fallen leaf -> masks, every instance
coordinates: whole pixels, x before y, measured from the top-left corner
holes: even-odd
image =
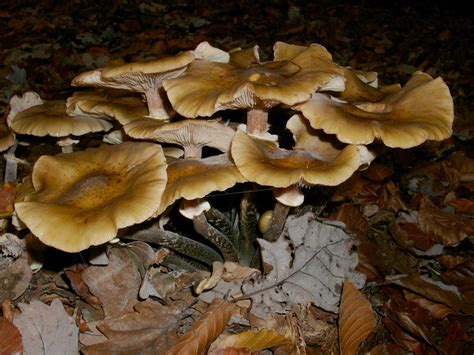
[[[74,318],[69,316],[65,310],[62,304],[58,299],[54,299],[50,306],[38,301],[34,300],[29,304],[19,303],[18,307],[21,311],[20,315],[15,316],[13,323],[19,330],[22,336],[23,346],[25,354],[48,354],[75,355],[79,353],[78,344],[78,340],[79,330],[75,323]]]
[[[13,300],[19,297],[25,292],[29,285],[32,276],[32,272],[28,262],[28,257],[27,253],[23,251],[25,243],[12,233],[6,233],[0,236],[0,278],[1,282],[0,295],[0,304],[7,300]]]
[[[17,190],[15,185],[11,183],[6,183],[2,185],[4,186],[0,186],[0,218],[8,216],[12,214],[13,210],[13,204],[15,199],[16,193]]]
[[[340,308],[339,311],[339,341],[342,354],[347,355],[356,354],[359,346],[368,336],[374,329],[376,323],[371,304],[348,278],[344,283]]]
[[[9,355],[23,354],[22,337],[17,327],[4,317],[0,317],[0,354]]]
[[[212,348],[209,350],[208,355],[225,354],[225,349],[230,348],[249,353],[262,350],[291,344],[292,342],[283,335],[274,330],[260,329],[257,331],[248,331],[232,335],[228,335],[218,339],[212,344]]]
[[[273,313],[286,313],[294,304],[311,302],[328,311],[337,312],[341,294],[342,285],[345,278],[351,278],[358,288],[365,284],[365,275],[354,271],[358,261],[357,254],[351,250],[353,245],[352,239],[341,229],[315,220],[312,213],[307,213],[300,217],[290,216],[287,220],[284,234],[288,236],[289,240],[282,236],[276,242],[269,242],[262,239],[258,240],[262,249],[263,261],[274,267],[265,277],[254,282],[246,281],[243,286],[244,296],[252,299],[252,312],[263,318]]]
[[[204,314],[192,327],[189,331],[179,338],[177,343],[165,353],[168,355],[197,354],[203,353],[225,328],[232,314],[234,307],[233,303],[219,299],[215,299]]]
[[[431,316],[437,319],[441,319],[451,314],[456,313],[452,309],[447,306],[443,304],[431,301],[427,299],[414,293],[404,290],[403,292],[405,297],[407,301],[412,302],[429,312]]]
[[[430,234],[433,241],[438,242],[444,245],[453,245],[458,243],[465,239],[466,237],[474,235],[474,221],[464,217],[455,215],[438,209],[428,198],[423,197],[420,202],[420,208],[418,218],[419,224],[422,231]]]
[[[82,272],[82,278],[87,285],[91,293],[99,299],[103,307],[106,318],[111,317],[116,317],[133,311],[133,306],[138,303],[138,294],[147,270],[149,266],[153,264],[155,259],[155,254],[152,248],[147,244],[143,242],[133,242],[123,246],[109,246],[108,250],[109,264],[105,266],[92,266]]]
[[[383,317],[383,323],[387,329],[392,339],[399,345],[405,349],[412,352],[416,355],[424,355],[424,345],[418,340],[406,332],[393,320],[387,317]]]
[[[464,262],[455,266],[449,270],[444,272],[441,276],[444,281],[450,284],[455,285],[459,289],[463,296],[465,302],[474,305],[474,258],[470,258]]]
[[[101,332],[95,331],[81,334],[80,340],[83,345],[87,345],[81,350],[86,354],[122,354],[126,353],[131,354],[156,354],[158,350],[163,353],[172,346],[177,339],[176,332],[182,313],[186,306],[183,302],[174,302],[169,306],[165,306],[156,301],[146,300],[135,305],[134,312],[115,318],[111,318],[100,321],[94,324],[88,324],[92,328],[97,328]]]

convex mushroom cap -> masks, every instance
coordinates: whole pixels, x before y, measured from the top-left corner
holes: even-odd
[[[324,142],[319,138],[314,130],[308,134],[314,135],[311,140],[305,138],[305,143],[297,143],[294,150],[279,149],[277,143],[250,137],[242,131],[237,131],[233,139],[231,153],[236,165],[244,177],[259,184],[280,188],[284,188],[294,185],[312,186],[317,184],[331,186],[338,185],[350,177],[362,163],[361,155],[366,154],[367,149],[362,146],[348,145],[341,149],[333,146],[328,142]],[[301,117],[293,116],[289,123],[297,120],[302,122]]]
[[[155,60],[135,62],[112,66],[108,66],[91,71],[85,72],[74,78],[72,82],[72,86],[89,86],[104,87],[129,90],[143,93],[146,97],[150,117],[160,119],[166,119],[169,117],[164,105],[164,94],[161,89],[163,79],[177,77],[183,73],[187,65],[193,61],[195,57],[192,51],[187,51],[173,56],[161,58]]]
[[[453,108],[453,101],[447,86],[441,78],[432,79],[428,74],[416,72],[408,82],[399,90],[388,95],[382,100],[377,102],[351,103],[338,102],[323,94],[313,94],[311,99],[302,104],[295,106],[309,121],[314,129],[322,129],[327,133],[336,135],[341,142],[352,144],[369,144],[377,138],[389,147],[410,148],[420,144],[427,140],[443,140],[451,135],[454,115]]]
[[[70,135],[83,135],[91,132],[106,131],[112,127],[111,123],[105,120],[93,117],[80,115],[78,116],[71,116],[66,113],[66,101],[58,100],[37,104],[8,117],[9,125],[14,132],[21,134],[27,134],[37,136],[43,136],[64,137]]]
[[[78,252],[91,246],[106,243],[115,237],[118,229],[142,222],[153,215],[159,203],[166,184],[166,162],[161,146],[155,144],[127,142],[119,145],[101,147],[79,152],[40,157],[34,166],[32,176],[34,192],[23,197],[21,202],[15,203],[15,211],[31,232],[45,244],[67,252]]]
[[[131,137],[138,139],[151,139],[163,143],[179,145],[184,148],[186,159],[193,158],[201,158],[202,147],[211,147],[219,150],[222,152],[226,152],[230,151],[231,142],[235,132],[233,129],[215,120],[200,120],[188,119],[170,123],[166,123],[151,119],[142,119],[131,122],[124,126],[125,133]]]
[[[149,117],[148,108],[141,98],[136,96],[112,95],[106,92],[77,92],[67,99],[67,112],[71,115],[85,115],[103,118],[115,118],[120,124],[124,125],[132,121]]]
[[[258,52],[258,47],[230,52],[230,63],[219,63],[202,60],[196,60],[189,65],[185,73],[177,78],[165,80],[163,84],[169,99],[176,111],[185,117],[192,118],[200,116],[210,116],[219,110],[244,108],[250,110],[265,111],[278,104],[294,105],[308,100],[313,92],[320,90],[342,91],[344,87],[343,70],[333,62],[331,56],[324,47],[316,44],[306,47],[294,46],[281,42],[277,42],[274,47],[274,61],[260,63]],[[262,123],[256,130],[262,132],[266,132],[266,115],[260,115]],[[250,134],[254,132],[254,124],[249,122]]]

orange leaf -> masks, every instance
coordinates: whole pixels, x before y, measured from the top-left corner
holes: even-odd
[[[179,338],[177,343],[172,348],[168,350],[167,355],[191,355],[204,353],[212,341],[216,339],[225,328],[233,312],[234,304],[221,299],[214,299],[213,301],[201,319],[196,322],[189,331]]]
[[[347,355],[352,354],[356,354],[358,346],[365,340],[375,327],[375,319],[371,304],[362,294],[348,278],[344,283],[340,308],[339,319],[339,341],[342,354]]]
[[[431,316],[437,319],[442,319],[451,314],[456,312],[444,304],[434,302],[426,298],[407,291],[403,290],[404,295],[407,301],[412,302],[430,313]]]
[[[22,354],[23,352],[22,336],[17,327],[4,317],[0,317],[0,354],[12,354],[10,355],[18,354]]]

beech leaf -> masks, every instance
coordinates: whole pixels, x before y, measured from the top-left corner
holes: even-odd
[[[226,326],[232,314],[234,307],[232,303],[219,299],[215,299],[201,318],[201,319],[196,322],[189,331],[179,338],[177,343],[165,354],[169,355],[198,354],[203,353],[208,347],[222,332]]]
[[[265,263],[271,265],[272,269],[265,277],[254,282],[245,282],[243,286],[244,295],[252,299],[252,312],[263,318],[276,312],[285,314],[294,304],[311,302],[328,311],[337,312],[341,294],[342,285],[345,278],[350,278],[359,289],[365,284],[365,275],[354,271],[358,263],[357,254],[351,250],[353,245],[351,238],[341,229],[315,220],[311,212],[299,217],[292,216],[288,217],[284,234],[288,235],[288,239],[281,236],[276,242],[269,242],[262,239],[258,240],[262,249],[262,256]]]
[[[347,355],[356,354],[358,347],[374,329],[376,323],[371,304],[355,286],[350,280],[346,280],[344,284],[341,303],[339,313],[339,341],[342,354]]]
[[[75,355],[79,353],[78,344],[78,340],[79,330],[74,319],[67,314],[62,304],[58,299],[54,299],[50,306],[38,301],[34,300],[29,304],[19,303],[18,306],[21,310],[21,314],[15,316],[13,323],[19,330],[22,336],[24,352],[26,354],[50,354]]]
[[[17,327],[16,327],[7,319],[1,316],[0,321],[0,354],[11,355],[22,354],[23,352],[22,337]]]

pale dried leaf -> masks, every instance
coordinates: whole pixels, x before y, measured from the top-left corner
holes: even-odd
[[[188,332],[184,334],[172,348],[167,351],[167,355],[200,354],[204,352],[208,347],[220,334],[226,326],[232,314],[234,307],[232,303],[219,299],[215,299],[200,320],[197,321]]]
[[[284,345],[290,345],[292,342],[283,335],[274,330],[262,329],[255,331],[248,331],[237,334],[225,336],[213,343],[213,350],[207,354],[213,354],[217,351],[228,348],[240,349],[249,352],[258,351],[266,349],[278,347]]]
[[[423,197],[420,202],[420,208],[418,218],[421,230],[426,233],[430,233],[432,238],[435,242],[439,242],[445,245],[452,245],[457,244],[466,238],[466,237],[474,235],[474,221],[464,217],[456,215],[443,211],[438,208],[427,198]]]
[[[182,313],[186,305],[179,302],[174,302],[172,306],[164,306],[155,301],[148,300],[135,305],[135,312],[124,315],[120,317],[107,319],[93,324],[89,324],[89,327],[93,329],[98,328],[105,336],[103,336],[97,331],[82,333],[80,339],[82,344],[88,345],[81,350],[86,354],[134,354],[138,353],[143,354],[156,354],[158,348],[163,354],[176,340],[175,332]]]
[[[309,302],[313,302],[318,306],[328,311],[337,312],[341,294],[342,285],[345,278],[350,278],[359,289],[365,284],[365,276],[354,270],[358,263],[357,254],[351,250],[353,243],[350,237],[341,229],[316,221],[310,212],[300,217],[290,216],[286,221],[285,233],[290,239],[280,237],[275,243],[259,239],[262,250],[263,261],[272,266],[272,270],[263,278],[253,283],[245,282],[243,286],[244,294],[253,300],[251,312],[265,319],[269,314],[278,313],[285,313],[295,304],[303,304]]]
[[[355,286],[350,280],[346,280],[344,284],[339,314],[339,341],[342,354],[347,355],[356,353],[359,346],[374,329],[376,323],[371,304]]]
[[[7,300],[13,300],[21,296],[25,292],[29,285],[32,276],[32,272],[28,262],[28,257],[26,253],[23,253],[22,256],[7,265],[0,265],[0,278],[1,282],[0,293],[0,304]]]
[[[16,327],[7,319],[1,316],[0,321],[0,354],[9,355],[19,355],[23,354],[22,337],[17,327]]]
[[[109,246],[107,254],[111,262],[106,266],[92,266],[83,272],[82,277],[89,288],[90,292],[101,301],[104,311],[106,317],[116,317],[133,311],[133,307],[138,301],[138,294],[147,270],[153,263],[155,259],[155,254],[152,248],[148,244],[141,242],[128,243],[125,247],[119,246]]]
[[[14,319],[13,323],[19,330],[22,336],[24,352],[25,355],[56,354],[67,355],[69,354],[74,355],[78,354],[78,340],[79,330],[75,323],[75,320],[67,314],[62,304],[58,299],[54,299],[50,306],[38,301],[34,300],[29,304],[19,303],[18,306],[21,310],[21,314],[17,315]]]
[[[212,267],[213,265],[213,268],[211,276],[204,279],[196,286],[195,290],[196,294],[199,294],[206,290],[209,290],[215,287],[221,279],[224,271],[224,264],[218,261],[214,261]]]

